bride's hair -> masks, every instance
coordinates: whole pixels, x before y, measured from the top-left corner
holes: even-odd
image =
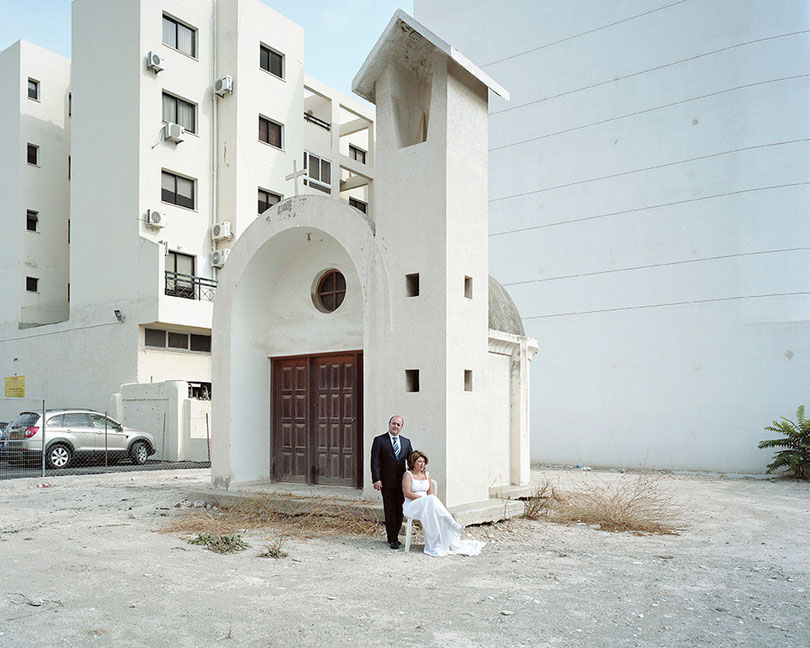
[[[413,452],[412,452],[408,458],[408,469],[413,470],[416,462],[420,457],[424,459],[426,466],[429,461],[427,455],[423,452],[418,450]]]

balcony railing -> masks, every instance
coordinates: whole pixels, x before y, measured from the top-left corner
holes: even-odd
[[[323,128],[328,131],[332,130],[331,129],[331,124],[328,122],[312,114],[305,112],[304,117],[305,121],[307,121]]]
[[[217,281],[207,278],[182,274],[165,270],[165,295],[195,300],[213,301],[217,285]]]

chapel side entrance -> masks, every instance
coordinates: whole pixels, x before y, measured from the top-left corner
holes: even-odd
[[[326,354],[271,358],[271,475],[274,480],[326,485],[362,487],[362,350]]]

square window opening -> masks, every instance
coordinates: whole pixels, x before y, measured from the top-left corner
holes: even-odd
[[[145,328],[145,346],[161,348],[166,348],[166,331],[159,329]]]
[[[36,80],[28,77],[28,82],[27,95],[29,99],[38,100],[40,99],[40,83]]]
[[[32,210],[28,210],[26,216],[26,226],[28,231],[34,232],[38,231],[38,212]]]
[[[171,123],[176,123],[182,126],[187,131],[193,133],[197,133],[196,124],[196,117],[197,109],[196,105],[163,91],[162,116],[164,122]]]
[[[419,273],[414,273],[405,275],[406,285],[406,296],[410,297],[414,297],[420,295],[420,282]]]
[[[349,197],[349,205],[359,210],[365,214],[367,211],[367,203],[358,199]]]
[[[406,392],[419,392],[420,390],[419,369],[409,369],[405,370],[406,388]]]
[[[168,334],[168,347],[175,349],[181,349],[188,350],[188,334],[184,333],[173,332],[169,331]]]
[[[211,335],[206,335],[190,334],[190,350],[194,351],[207,352],[211,352]]]
[[[464,370],[464,391],[471,392],[473,391],[473,374],[472,370]]]
[[[39,147],[35,145],[29,143],[27,146],[27,160],[28,164],[34,165],[38,165],[38,151]]]
[[[195,181],[163,170],[162,175],[162,190],[161,197],[162,201],[191,209],[195,209]]]
[[[183,23],[164,14],[163,17],[163,43],[168,46],[173,48],[195,58],[197,57],[197,30]]]
[[[278,194],[259,188],[258,191],[258,213],[260,214],[268,209],[282,200],[282,196]]]
[[[353,145],[349,145],[349,157],[363,164],[366,164],[366,158],[367,152],[360,148]]]
[[[26,290],[30,292],[38,292],[38,283],[39,279],[34,277],[26,277]]]
[[[468,299],[472,299],[473,295],[473,279],[469,276],[464,276],[464,296]]]
[[[259,140],[278,148],[283,148],[282,143],[282,132],[283,128],[281,124],[272,121],[259,115]]]
[[[284,55],[264,45],[260,45],[260,68],[280,78],[284,79]]]

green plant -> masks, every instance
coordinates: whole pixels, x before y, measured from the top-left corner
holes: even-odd
[[[227,535],[218,535],[207,533],[199,533],[192,539],[188,540],[189,544],[202,545],[208,549],[217,553],[225,554],[234,553],[246,549],[249,545],[241,539],[241,536],[237,534]]]
[[[774,420],[772,425],[764,427],[766,431],[784,434],[782,438],[760,441],[758,445],[759,449],[768,448],[784,448],[774,454],[774,461],[767,466],[766,473],[771,473],[781,468],[786,468],[792,476],[801,479],[810,479],[810,421],[804,417],[804,406],[802,405],[796,410],[796,423],[784,417],[779,421]]]

